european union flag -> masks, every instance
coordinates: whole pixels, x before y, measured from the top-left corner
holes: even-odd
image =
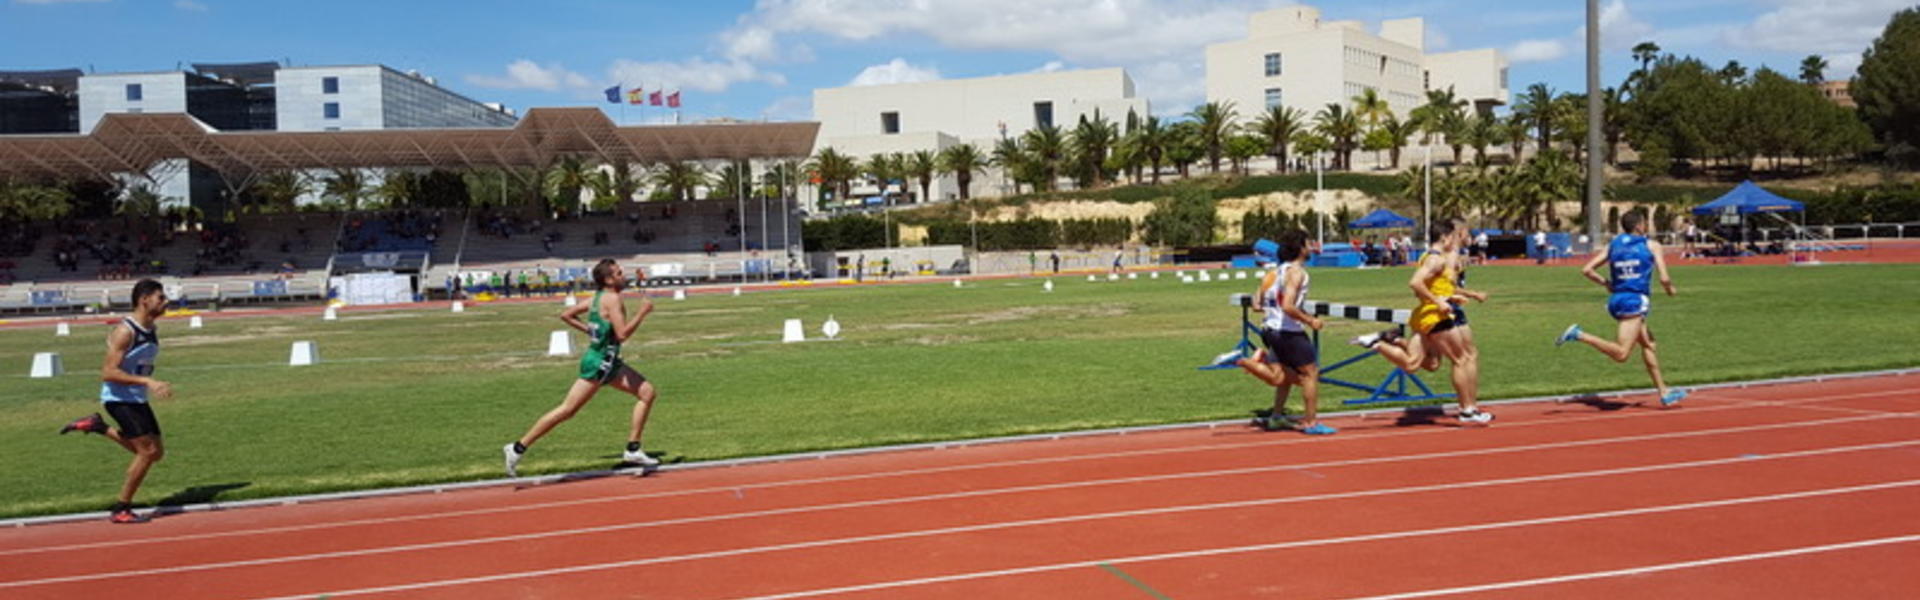
[[[605,89],[604,92],[608,102],[617,104],[620,103],[620,86],[616,85]]]

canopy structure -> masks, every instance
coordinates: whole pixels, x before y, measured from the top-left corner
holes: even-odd
[[[1391,228],[1409,228],[1415,225],[1414,220],[1383,208],[1374,211],[1349,224],[1349,228],[1362,229]]]
[[[1804,204],[1771,193],[1750,181],[1746,181],[1718,199],[1694,208],[1692,213],[1705,216],[1724,213],[1731,207],[1741,214],[1768,212],[1800,212],[1805,210]]]
[[[116,174],[144,174],[162,162],[183,159],[216,171],[233,181],[272,171],[367,168],[417,168],[458,169],[526,167],[545,168],[564,155],[606,163],[649,164],[706,160],[753,160],[799,158],[810,155],[820,125],[814,122],[721,124],[619,127],[596,108],[533,108],[512,128],[415,129],[315,132],[220,132],[184,113],[109,114],[89,134],[0,135],[0,178],[15,176],[54,178],[81,177],[113,178]]]

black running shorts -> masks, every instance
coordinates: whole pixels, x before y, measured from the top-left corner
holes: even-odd
[[[1317,363],[1316,351],[1310,337],[1305,332],[1281,331],[1262,329],[1261,338],[1267,349],[1264,361],[1271,364],[1280,364],[1296,370]]]
[[[118,425],[123,439],[132,439],[150,435],[160,435],[161,431],[150,405],[146,403],[118,402],[107,402],[103,404],[105,410]]]

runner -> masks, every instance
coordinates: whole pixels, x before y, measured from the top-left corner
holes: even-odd
[[[77,419],[59,429],[61,434],[77,431],[102,435],[134,455],[127,469],[123,485],[109,515],[110,522],[125,524],[146,522],[150,517],[138,515],[132,511],[133,499],[149,469],[165,455],[160,428],[149,404],[150,394],[164,400],[171,398],[171,384],[151,377],[159,350],[156,321],[165,310],[168,298],[161,284],[151,279],[142,279],[134,285],[131,295],[133,314],[114,327],[106,339],[108,347],[101,371],[103,382],[99,396],[103,408],[120,427],[109,427],[99,412]]]
[[[643,294],[639,314],[628,320],[620,294],[626,286],[626,278],[620,266],[613,259],[603,259],[592,270],[596,292],[590,302],[566,308],[560,315],[562,321],[588,335],[589,345],[579,364],[579,375],[561,404],[538,419],[525,435],[504,447],[505,469],[509,477],[517,477],[517,466],[529,447],[559,424],[571,418],[606,384],[633,395],[637,399],[632,414],[630,435],[623,454],[623,462],[649,468],[659,465],[659,461],[647,455],[641,448],[641,436],[651,407],[657,396],[656,389],[650,381],[622,361],[619,355],[620,344],[627,340],[654,309],[654,304]],[[579,319],[582,312],[588,313],[586,322]]]
[[[1216,358],[1216,364],[1235,364],[1276,389],[1271,413],[1257,424],[1270,431],[1294,427],[1306,435],[1332,435],[1338,430],[1317,421],[1318,383],[1317,352],[1306,330],[1319,331],[1325,323],[1302,309],[1310,287],[1310,278],[1304,266],[1306,256],[1304,231],[1293,230],[1283,233],[1279,245],[1264,239],[1255,244],[1255,252],[1261,261],[1275,266],[1262,280],[1255,297],[1265,316],[1261,329],[1261,339],[1266,348],[1257,351],[1251,356],[1241,356],[1239,349]],[[1302,419],[1296,422],[1287,419],[1285,406],[1291,387],[1300,385],[1303,395]]]
[[[1417,336],[1411,340],[1400,340],[1397,328],[1355,338],[1349,343],[1374,350],[1401,369],[1409,373],[1419,370],[1437,371],[1443,358],[1453,363],[1450,375],[1460,407],[1457,417],[1464,423],[1485,424],[1494,420],[1494,415],[1477,407],[1478,372],[1477,355],[1461,306],[1469,298],[1484,301],[1486,294],[1463,289],[1461,249],[1467,241],[1467,229],[1462,218],[1447,218],[1434,222],[1431,234],[1433,245],[1423,257],[1408,284],[1420,301],[1410,324]]]
[[[1589,280],[1609,290],[1608,312],[1617,320],[1617,341],[1611,341],[1583,332],[1578,324],[1570,325],[1556,341],[1556,347],[1575,340],[1586,343],[1618,363],[1627,362],[1635,346],[1639,346],[1644,364],[1664,406],[1673,406],[1689,394],[1687,390],[1669,388],[1665,383],[1656,355],[1656,340],[1646,322],[1650,309],[1650,278],[1657,274],[1662,287],[1670,298],[1677,293],[1668,273],[1660,245],[1646,237],[1646,219],[1638,210],[1621,215],[1620,225],[1624,232],[1612,239],[1609,246],[1594,256],[1582,269],[1582,274]],[[1603,264],[1608,265],[1610,278],[1603,278],[1595,271]]]

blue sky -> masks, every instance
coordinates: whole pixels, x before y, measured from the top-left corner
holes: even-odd
[[[83,68],[102,72],[168,70],[188,62],[288,60],[297,65],[380,63],[426,73],[468,97],[525,107],[599,105],[620,118],[620,108],[605,104],[599,90],[616,83],[683,89],[686,120],[719,117],[784,120],[809,118],[811,90],[822,87],[1015,73],[1058,68],[1125,67],[1159,114],[1178,113],[1203,100],[1205,44],[1244,36],[1247,13],[1293,2],[1264,0],[552,0],[546,2],[385,0],[0,0],[0,69]],[[1800,59],[1812,53],[1828,57],[1831,78],[1848,76],[1891,14],[1911,0],[1605,0],[1606,81],[1614,84],[1633,67],[1628,48],[1642,39],[1719,64],[1732,60],[1796,74]],[[1379,20],[1417,16],[1427,19],[1429,51],[1499,47],[1513,60],[1513,90],[1541,81],[1559,90],[1582,89],[1584,4],[1581,0],[1325,0],[1315,3],[1329,20],[1360,19],[1375,28]],[[663,118],[658,109],[626,112],[627,123]]]

